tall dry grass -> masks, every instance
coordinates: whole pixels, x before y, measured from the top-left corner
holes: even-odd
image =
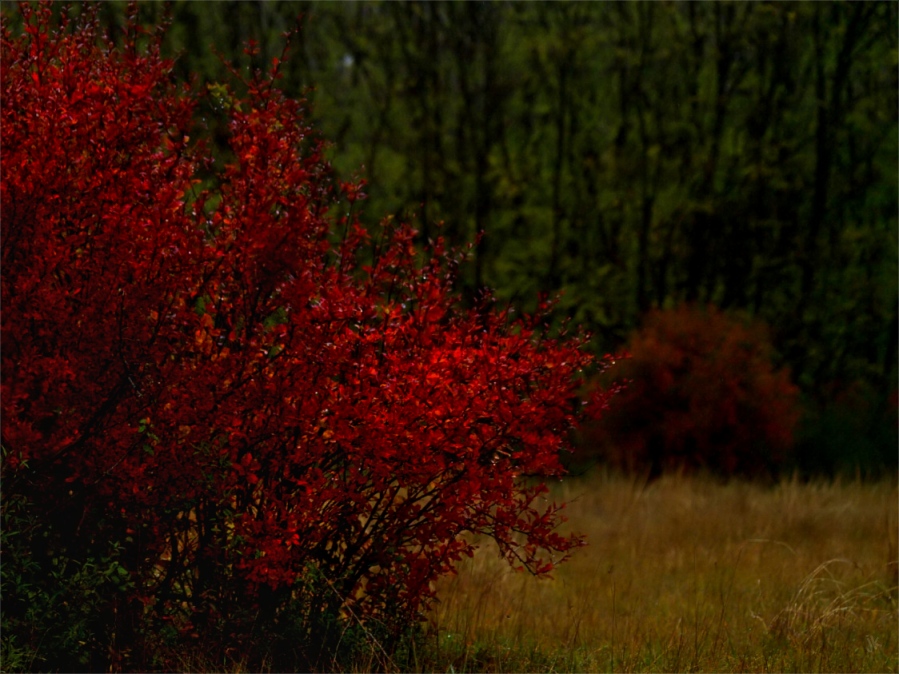
[[[567,480],[555,486],[552,498],[569,501],[570,527],[587,535],[590,544],[557,570],[553,580],[539,580],[511,571],[488,546],[438,586],[441,602],[432,614],[430,635],[413,659],[413,668],[447,671],[863,671],[876,672],[899,671],[899,647],[896,576],[897,489],[895,481],[872,483],[839,481],[804,484],[794,480],[770,486],[739,482],[723,484],[701,478],[665,477],[645,488],[639,482],[599,473],[589,477]]]

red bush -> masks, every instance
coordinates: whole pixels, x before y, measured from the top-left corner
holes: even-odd
[[[352,214],[360,185],[334,185],[317,139],[303,120],[302,104],[285,98],[271,83],[277,71],[242,82],[247,95],[228,94],[233,164],[217,167],[193,127],[195,94],[171,81],[171,63],[160,57],[158,36],[146,40],[132,24],[120,50],[100,36],[90,9],[78,24],[54,26],[50,8],[23,6],[24,34],[2,33],[2,426],[4,494],[23,493],[69,555],[86,557],[113,541],[133,587],[127,599],[115,599],[118,623],[165,619],[191,633],[246,605],[274,614],[292,603],[306,605],[306,615],[352,615],[386,621],[415,614],[432,597],[431,582],[472,551],[464,532],[489,534],[509,561],[543,575],[582,541],[556,533],[560,508],[543,504],[544,488],[522,478],[560,474],[558,454],[575,419],[573,401],[581,372],[591,362],[578,337],[563,342],[543,337],[538,318],[513,320],[484,306],[467,311],[454,299],[448,256],[438,241],[427,261],[416,256],[408,228],[385,227],[372,265],[359,262],[370,241]]]
[[[776,370],[772,364],[772,345],[762,322],[737,320],[714,308],[685,305],[673,310],[653,310],[646,316],[642,328],[631,337],[628,350],[632,356],[606,371],[608,376],[628,381],[626,386],[600,421],[587,433],[588,441],[617,468],[656,475],[665,470],[704,470],[725,475],[742,474],[761,475],[782,464],[793,442],[793,432],[799,418],[798,389],[791,383],[787,370]]]

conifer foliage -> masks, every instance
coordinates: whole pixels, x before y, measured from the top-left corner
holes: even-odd
[[[365,626],[365,634],[393,634],[429,604],[433,582],[473,549],[462,533],[481,533],[493,539],[509,562],[542,576],[583,541],[557,533],[561,508],[545,501],[545,486],[527,477],[560,475],[558,455],[579,412],[576,393],[589,358],[579,337],[548,338],[539,317],[514,319],[486,302],[468,309],[451,292],[459,256],[435,241],[427,258],[415,253],[409,228],[387,224],[372,236],[354,218],[363,185],[335,183],[322,154],[322,142],[304,121],[303,103],[285,98],[275,85],[278,65],[217,90],[226,112],[233,160],[221,166],[199,138],[196,92],[172,78],[172,64],[160,55],[160,36],[131,21],[119,47],[99,32],[94,9],[54,20],[51,7],[22,5],[22,34],[13,34],[5,20],[2,35],[2,382],[4,519],[17,504],[18,550],[39,568],[62,559],[83,570],[100,560],[115,559],[116,581],[90,590],[98,610],[81,645],[85,667],[151,667],[149,650],[199,636],[225,653],[237,643],[250,646],[248,626],[295,624],[292,667],[314,664],[313,644],[328,652],[348,620]],[[24,627],[26,596],[15,592],[7,574],[3,610],[19,644],[52,666],[38,631]],[[587,409],[602,408],[601,395]]]

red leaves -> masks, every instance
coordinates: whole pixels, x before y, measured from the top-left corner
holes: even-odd
[[[452,293],[452,269],[460,260],[438,241],[429,260],[418,257],[410,228],[386,224],[374,265],[362,269],[356,258],[369,236],[351,216],[336,223],[347,235],[334,246],[330,213],[363,198],[363,183],[335,186],[299,104],[259,81],[248,82],[249,98],[232,100],[231,142],[236,161],[220,170],[210,191],[197,191],[199,168],[213,166],[202,145],[190,145],[192,99],[169,83],[169,69],[153,42],[146,52],[100,47],[90,24],[71,31],[47,30],[51,15],[43,11],[34,30],[18,38],[3,34],[3,396],[5,471],[20,472],[27,458],[49,513],[65,503],[60,478],[108,498],[109,532],[141,530],[141,546],[126,541],[138,591],[149,597],[164,582],[169,603],[198,601],[189,588],[196,582],[230,597],[253,591],[256,584],[293,586],[315,569],[363,616],[416,609],[430,598],[430,582],[471,550],[458,536],[466,532],[492,535],[506,556],[541,575],[581,541],[557,535],[558,511],[534,505],[540,489],[522,486],[521,477],[560,475],[558,455],[579,412],[573,403],[583,371],[592,361],[579,342],[539,338],[531,321],[514,323],[484,308],[464,310]],[[32,61],[45,76],[39,94],[21,95],[23,80],[36,80]],[[54,121],[69,120],[63,132]]]
[[[352,204],[360,200],[364,200],[367,196],[363,191],[367,181],[361,180],[357,182],[347,182],[341,184],[341,188],[348,202]]]
[[[674,310],[654,311],[646,317],[643,328],[632,337],[630,347],[632,358],[609,371],[609,375],[627,379],[629,384],[596,428],[592,439],[606,448],[612,463],[622,468],[657,471],[666,468],[704,469],[725,474],[741,473],[762,474],[777,468],[792,445],[792,434],[799,417],[798,393],[786,370],[776,370],[772,363],[771,345],[764,325],[727,316],[715,308],[685,305]]]
[[[260,481],[257,472],[260,470],[261,466],[258,462],[254,460],[251,453],[247,452],[243,454],[240,462],[232,467],[234,475],[243,479],[247,485],[256,485]]]

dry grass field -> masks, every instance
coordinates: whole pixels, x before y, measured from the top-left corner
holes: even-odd
[[[646,487],[625,478],[597,474],[556,484],[552,496],[569,502],[569,527],[588,535],[589,545],[556,570],[554,580],[537,580],[526,574],[512,572],[488,544],[438,587],[441,602],[432,613],[430,635],[412,655],[412,667],[427,671],[742,671],[899,672],[899,612],[897,608],[897,490],[895,480],[872,483],[849,481],[803,483],[789,480],[773,486],[736,482],[725,484],[698,478],[666,477]]]

